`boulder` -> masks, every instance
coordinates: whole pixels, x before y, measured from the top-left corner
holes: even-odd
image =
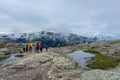
[[[82,74],[80,80],[120,80],[120,71],[119,73],[117,72],[106,71],[97,69],[98,70],[94,70],[88,71]]]
[[[38,57],[35,58],[41,63],[45,63],[53,59],[54,58],[50,55],[46,54],[43,54]]]
[[[75,69],[76,68],[76,64],[75,60],[72,59],[68,57],[57,57],[59,58],[54,58],[53,61],[54,64],[53,65],[60,69]]]
[[[0,54],[5,55],[9,55],[10,53],[9,49],[7,48],[1,48],[0,50]]]

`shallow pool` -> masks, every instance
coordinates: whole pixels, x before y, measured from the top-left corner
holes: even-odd
[[[81,51],[75,51],[66,55],[71,56],[69,57],[74,58],[76,61],[78,63],[82,66],[86,66],[88,62],[91,58],[95,56],[94,54],[88,53]]]
[[[5,64],[9,63],[18,59],[21,59],[23,57],[16,57],[14,53],[13,56],[12,54],[9,58],[3,59],[5,60],[0,61],[0,64]]]

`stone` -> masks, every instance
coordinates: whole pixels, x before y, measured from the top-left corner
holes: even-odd
[[[14,75],[14,77],[18,77],[18,75]]]
[[[20,54],[15,54],[15,57],[24,57],[24,54],[18,53]]]
[[[1,54],[5,55],[10,54],[9,49],[7,48],[1,48],[0,50],[0,54]]]
[[[113,53],[117,56],[120,56],[120,49],[115,49],[115,53]]]
[[[104,44],[105,47],[111,47],[113,45],[108,44]]]
[[[38,57],[40,58],[38,60],[42,63],[44,63],[48,61],[53,59],[53,57],[49,55],[46,54],[45,56],[45,54]]]
[[[106,71],[97,69],[98,70],[94,70],[88,71],[82,74],[80,80],[120,80],[120,71],[119,73],[117,72]]]
[[[71,59],[67,57],[60,57],[53,59],[53,61],[54,64],[52,64],[58,68],[63,69],[75,69],[76,68],[76,64],[75,60]]]

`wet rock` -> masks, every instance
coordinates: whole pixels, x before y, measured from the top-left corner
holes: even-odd
[[[22,54],[16,54],[15,57],[24,57],[24,55]]]
[[[59,57],[54,59],[53,60],[53,61],[54,64],[52,64],[58,68],[63,69],[75,69],[76,67],[76,62],[74,60],[67,57]]]
[[[99,70],[92,70],[87,72],[86,72],[82,74],[80,80],[120,80],[120,73],[116,72],[107,71]]]

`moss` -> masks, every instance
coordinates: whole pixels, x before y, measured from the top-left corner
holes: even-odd
[[[119,64],[120,60],[119,58],[115,57],[113,57],[101,54],[100,52],[93,50],[85,50],[85,52],[88,52],[96,55],[96,56],[92,58],[90,62],[87,66],[92,68],[95,69],[103,69],[114,68],[115,67]]]
[[[0,57],[0,61],[4,60],[5,59],[9,57]]]

